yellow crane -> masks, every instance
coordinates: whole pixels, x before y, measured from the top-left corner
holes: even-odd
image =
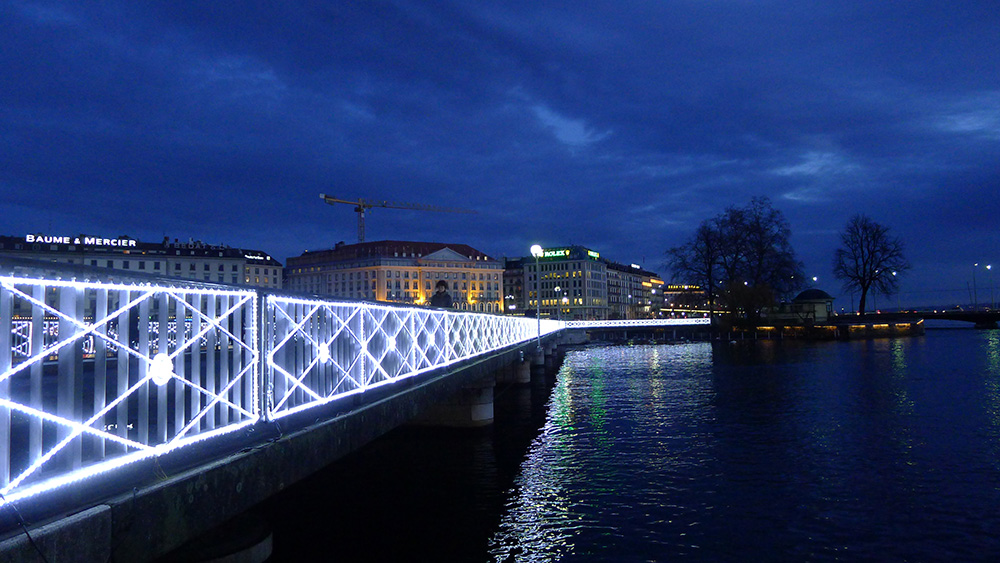
[[[454,213],[477,213],[474,211],[465,209],[440,207],[431,205],[384,201],[386,200],[372,200],[361,198],[354,200],[346,200],[337,198],[324,194],[320,194],[320,198],[326,203],[331,205],[339,203],[353,205],[355,206],[354,210],[358,215],[358,243],[364,242],[365,234],[365,229],[364,225],[366,210],[377,207]]]

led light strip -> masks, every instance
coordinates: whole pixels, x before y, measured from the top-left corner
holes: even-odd
[[[30,306],[36,318],[39,310],[76,329],[59,339],[59,323],[44,321],[57,341],[30,355],[30,332],[35,321],[22,321],[24,327],[11,325],[11,335],[6,344],[9,348],[5,356],[9,362],[0,376],[0,384],[7,384],[5,391],[9,393],[9,379],[18,374],[24,374],[44,359],[94,338],[104,340],[109,349],[123,351],[146,367],[144,375],[130,387],[92,413],[87,420],[77,421],[0,396],[0,411],[19,412],[31,419],[67,428],[68,432],[39,456],[28,460],[29,465],[0,489],[7,502],[27,497],[151,455],[158,455],[213,436],[233,431],[259,420],[256,370],[259,353],[255,346],[258,320],[255,292],[113,284],[6,277],[0,277],[0,283],[5,297]],[[148,444],[93,427],[152,382],[162,385],[171,379],[211,399],[193,418],[158,445]],[[143,336],[140,340],[152,355],[164,337],[159,331],[167,329],[167,346],[175,349],[170,355],[160,350],[153,358],[118,339],[110,323],[160,295],[156,304],[163,315],[172,302],[179,318],[185,318],[181,311],[192,311],[201,331],[188,338],[182,347],[177,347],[177,324],[174,320],[174,339],[170,338],[170,324],[147,318],[135,335],[160,335],[157,339]],[[239,358],[223,389],[215,393],[174,373],[172,361],[186,352],[201,353],[196,348],[213,331],[232,348],[224,351],[223,363]],[[84,435],[123,446],[126,452],[103,460],[104,450],[102,445],[97,462],[88,457],[83,467],[52,475],[29,485],[25,481]],[[62,310],[66,304],[50,305],[21,290],[18,286],[71,289],[81,292],[69,297],[68,304],[82,314],[88,299],[106,299],[108,289],[118,291],[119,302],[124,304],[89,323]],[[233,415],[233,422],[190,436],[191,430],[220,403]],[[232,305],[220,314],[206,316],[186,300],[191,296],[232,299]],[[251,344],[231,332],[221,323],[240,310],[247,312],[240,325],[250,338]],[[228,394],[241,383],[249,384],[238,403],[250,396],[250,404],[243,406],[228,399]],[[12,342],[18,334],[29,345],[16,367]],[[9,452],[11,435],[0,436]],[[127,367],[116,375],[121,378],[130,371]],[[109,372],[100,373],[102,383]],[[158,410],[165,404],[161,395]],[[182,420],[173,415],[178,426]],[[179,405],[183,409],[187,403],[182,401]]]

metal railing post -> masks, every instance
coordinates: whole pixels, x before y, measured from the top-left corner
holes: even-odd
[[[257,290],[255,297],[256,314],[254,319],[257,340],[256,341],[258,351],[257,368],[259,379],[257,388],[259,398],[257,405],[262,421],[271,422],[271,410],[274,404],[273,391],[273,375],[269,367],[268,359],[270,355],[273,341],[273,323],[269,322],[270,317],[268,309],[268,295]]]

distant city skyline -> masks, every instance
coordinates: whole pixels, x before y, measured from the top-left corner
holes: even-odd
[[[850,306],[830,268],[840,232],[853,214],[863,213],[890,227],[904,242],[912,268],[891,301],[905,305],[966,303],[989,292],[993,274],[984,265],[1000,262],[1000,75],[996,73],[1000,20],[994,2],[738,2],[407,2],[246,5],[235,11],[215,4],[13,1],[0,10],[0,65],[6,78],[0,89],[0,235],[52,232],[158,241],[165,235],[266,250],[284,262],[288,257],[357,240],[357,216],[348,206],[325,206],[317,194],[470,209],[475,215],[374,208],[366,219],[367,240],[427,240],[468,244],[496,257],[525,257],[531,244],[585,246],[667,276],[664,251],[686,239],[702,220],[765,195],[789,220],[794,248],[814,284],[837,297],[836,310]]]

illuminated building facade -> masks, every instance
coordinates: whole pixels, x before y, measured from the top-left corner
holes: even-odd
[[[596,320],[607,319],[608,309],[607,264],[600,257],[599,253],[581,246],[543,248],[543,255],[539,257],[537,271],[535,257],[523,257],[524,277],[524,305],[527,314],[534,315],[538,303],[536,292],[540,293],[540,316],[568,320]]]
[[[521,316],[525,315],[525,295],[524,258],[515,258],[517,259],[504,258],[503,294],[504,306],[504,313],[511,315],[517,315]]]
[[[657,274],[644,270],[636,264],[626,265],[608,261],[607,267],[609,319],[633,319],[654,318],[659,316],[663,301],[663,291],[664,283]]]
[[[664,302],[662,306],[663,312],[670,316],[684,316],[690,313],[703,312],[708,310],[707,296],[705,291],[700,286],[693,284],[668,284],[663,291],[663,298]]]
[[[180,242],[175,238],[172,243],[167,237],[158,243],[149,243],[126,237],[107,238],[84,235],[71,236],[42,234],[29,234],[24,237],[0,236],[0,254],[30,259],[80,265],[224,284],[280,289],[283,285],[282,264],[264,252],[221,245],[209,245],[199,241]]]
[[[538,260],[538,273],[532,256],[507,261],[507,280],[504,287],[506,299],[515,302],[525,315],[534,316],[536,308],[536,280],[539,284],[541,316],[566,320],[641,319],[660,317],[664,301],[664,283],[658,275],[633,264],[627,266],[602,258],[598,252],[581,246],[544,248]],[[513,283],[517,270],[523,270],[523,283]],[[507,314],[517,314],[508,307]]]
[[[339,244],[331,249],[307,252],[287,260],[286,275],[288,290],[349,298],[417,304],[429,303],[438,281],[445,281],[456,309],[493,313],[503,312],[503,263],[467,245],[408,241],[376,241],[353,244]]]

